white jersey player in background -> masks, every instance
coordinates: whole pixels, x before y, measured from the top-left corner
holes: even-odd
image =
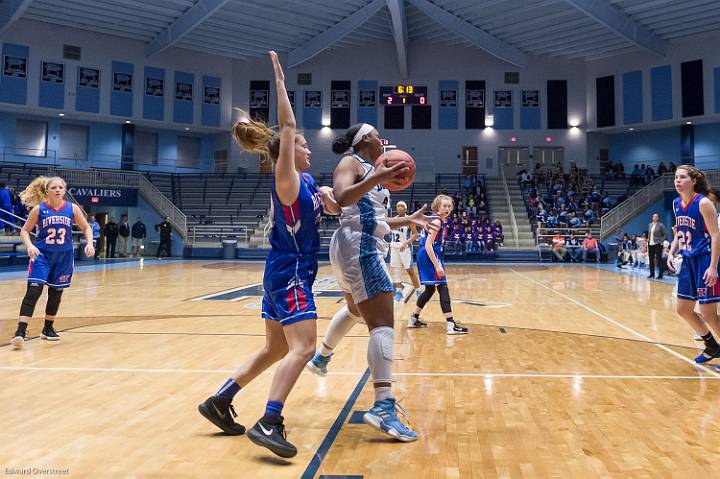
[[[403,297],[403,289],[401,277],[403,268],[410,278],[416,292],[420,293],[420,284],[417,272],[412,267],[412,262],[413,252],[412,243],[419,238],[419,234],[413,225],[401,226],[391,231],[390,254],[390,263],[393,282],[395,289],[395,301],[402,301]],[[396,202],[396,211],[397,217],[405,217],[407,212],[407,204],[403,201]]]

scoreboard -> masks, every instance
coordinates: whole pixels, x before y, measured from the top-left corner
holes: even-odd
[[[380,97],[384,105],[392,105],[396,106],[411,105],[427,105],[427,86],[419,86],[408,84],[402,84],[404,85],[382,86],[379,89]]]

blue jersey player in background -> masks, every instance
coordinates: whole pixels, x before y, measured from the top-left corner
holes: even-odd
[[[84,253],[90,257],[94,255],[92,232],[79,206],[65,200],[66,185],[64,179],[57,177],[39,177],[32,181],[20,196],[23,203],[32,208],[20,234],[30,258],[28,270],[28,286],[20,308],[18,328],[11,341],[14,350],[22,348],[26,337],[28,324],[44,286],[48,285],[48,296],[44,326],[41,333],[41,338],[51,341],[56,341],[60,338],[53,326],[59,307],[63,289],[69,286],[72,278],[74,252],[73,248],[72,227],[75,222],[81,229],[87,241]],[[34,246],[29,235],[37,225],[38,232]]]
[[[720,302],[720,286],[717,282],[718,274],[718,259],[720,255],[720,235],[718,228],[716,207],[708,196],[717,194],[708,183],[703,173],[693,166],[683,165],[677,168],[675,175],[675,187],[680,196],[674,200],[673,207],[676,220],[676,234],[671,247],[667,262],[670,269],[675,272],[673,260],[675,253],[683,256],[678,278],[677,311],[702,338],[705,344],[705,351],[694,359],[696,363],[704,363],[720,356],[720,348],[713,333],[720,338],[720,324],[718,317],[716,303]],[[695,313],[692,307],[699,302],[702,318]]]
[[[225,383],[216,394],[198,406],[200,413],[227,434],[240,436],[246,429],[233,421],[234,412],[231,403],[238,391],[274,363],[280,361],[274,374],[264,416],[248,432],[249,439],[256,444],[267,448],[279,456],[288,458],[297,455],[297,448],[286,439],[282,414],[284,403],[307,361],[313,357],[317,334],[316,322],[317,316],[312,289],[317,272],[317,254],[320,244],[318,228],[323,207],[329,214],[339,214],[340,210],[332,197],[332,190],[328,187],[318,188],[310,175],[302,172],[310,167],[310,152],[305,137],[296,131],[296,123],[284,83],[284,76],[276,52],[269,52],[274,69],[278,98],[279,135],[262,122],[251,120],[237,122],[233,128],[233,136],[244,150],[269,156],[275,163],[275,182],[271,196],[273,229],[270,237],[271,251],[266,262],[263,282],[264,292],[262,312],[266,328],[266,345],[241,366]]]
[[[441,308],[446,320],[446,331],[447,335],[467,334],[469,329],[455,322],[452,311],[451,302],[443,258],[443,247],[444,233],[446,229],[446,222],[453,208],[453,200],[449,196],[441,194],[435,197],[431,206],[433,213],[427,229],[423,230],[420,240],[420,244],[417,256],[417,266],[421,284],[426,287],[417,300],[415,310],[409,319],[408,328],[427,327],[426,323],[420,320],[420,314],[437,289],[440,297]]]

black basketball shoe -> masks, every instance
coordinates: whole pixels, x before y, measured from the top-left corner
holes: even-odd
[[[245,433],[245,427],[235,422],[233,418],[237,416],[230,399],[218,396],[212,396],[198,406],[198,410],[205,418],[218,427],[224,432],[229,435],[241,435]]]
[[[45,339],[49,341],[58,341],[61,339],[60,337],[54,329],[52,325],[44,327],[40,335],[42,339]]]
[[[297,453],[297,448],[285,439],[287,436],[285,430],[282,416],[271,416],[267,415],[262,418],[249,430],[247,435],[250,440],[257,445],[265,447],[277,455],[284,458],[289,458],[294,457]]]

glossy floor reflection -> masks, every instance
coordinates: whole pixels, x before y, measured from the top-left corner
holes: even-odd
[[[361,381],[366,368],[367,330],[358,324],[338,349],[325,379],[303,373],[284,410],[289,437],[299,448],[298,456],[288,462],[271,456],[242,437],[223,437],[196,412],[196,405],[220,386],[230,372],[264,343],[264,327],[259,316],[260,297],[239,287],[261,283],[263,264],[188,261],[138,264],[128,267],[78,272],[64,298],[57,324],[63,339],[55,345],[33,338],[21,352],[0,346],[0,466],[69,469],[68,477],[242,477],[285,478],[358,475],[365,478],[624,477],[711,477],[720,461],[720,376],[712,367],[698,368],[691,363],[698,350],[688,327],[674,313],[672,285],[596,268],[537,265],[467,265],[448,268],[455,317],[472,329],[468,336],[446,336],[438,301],[431,302],[422,316],[431,326],[418,331],[403,328],[415,297],[398,308],[395,346],[396,392],[421,438],[413,444],[396,443],[350,418],[372,405],[372,386]],[[263,411],[271,376],[265,373],[239,393],[234,403],[241,422],[250,427]],[[12,333],[25,282],[17,278],[0,280],[0,343],[5,344]],[[320,338],[331,316],[340,307],[329,265],[320,267],[318,289],[329,294],[317,296]],[[29,335],[39,334],[44,303],[41,299]],[[234,290],[248,295],[226,294],[227,300],[200,298]]]

